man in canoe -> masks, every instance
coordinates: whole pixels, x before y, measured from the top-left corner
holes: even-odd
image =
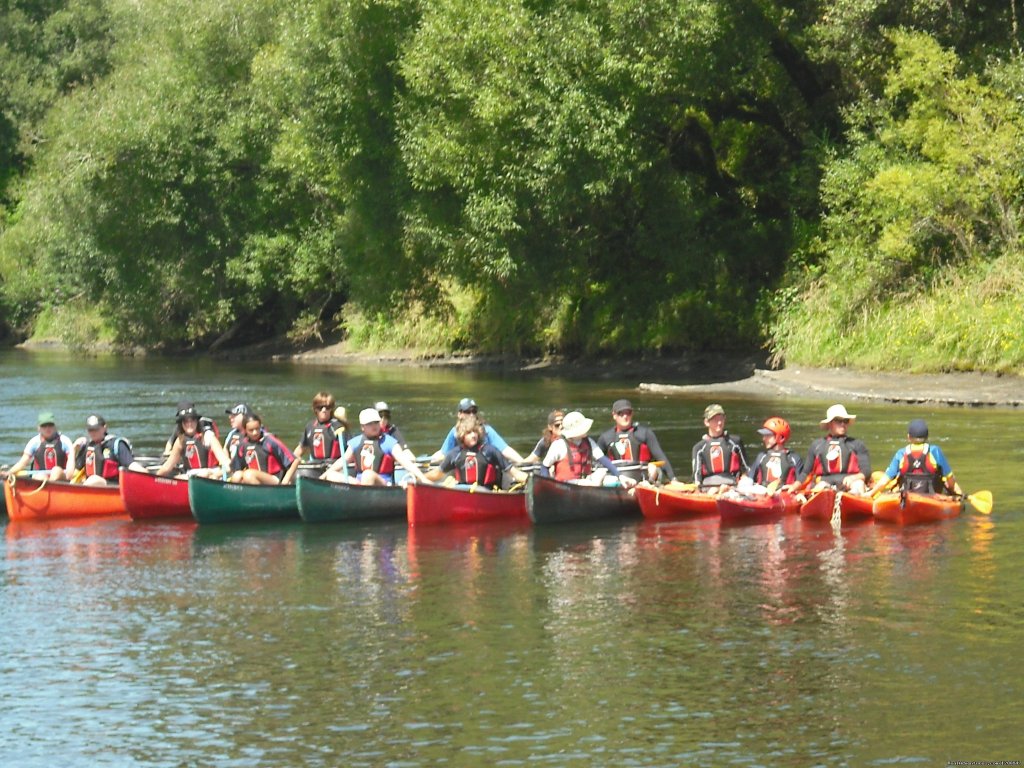
[[[9,470],[9,475],[15,475],[24,470],[28,470],[33,477],[59,481],[70,479],[74,475],[73,446],[72,441],[57,430],[54,415],[50,412],[41,412],[38,417],[38,434],[28,441],[21,457]]]
[[[396,464],[402,467],[419,482],[430,482],[416,464],[415,457],[392,437],[382,433],[380,414],[373,408],[362,409],[359,415],[362,434],[354,438],[349,444],[345,454],[321,475],[322,479],[334,482],[347,482],[363,485],[393,485]],[[355,462],[356,473],[354,478],[348,474],[348,464]]]
[[[510,461],[518,464],[523,462],[522,456],[507,444],[500,434],[484,421],[485,442],[495,446],[503,456]],[[456,427],[452,427],[441,447],[431,458],[431,463],[439,463],[452,449],[457,448]],[[478,406],[473,399],[466,397],[459,401],[458,408],[458,418],[466,414],[479,416]]]
[[[856,416],[848,413],[841,403],[828,408],[825,418],[818,423],[829,432],[826,436],[815,440],[811,445],[805,465],[807,473],[800,479],[812,478],[818,488],[830,486],[838,490],[858,494],[865,494],[867,480],[871,475],[870,460],[867,447],[863,442],[848,435],[848,426],[856,421]]]
[[[403,449],[408,449],[408,444],[400,430],[391,420],[391,410],[388,404],[384,401],[378,401],[374,406],[381,418],[381,431],[395,439]]]
[[[573,411],[564,416],[560,438],[553,441],[544,458],[542,464],[545,470],[549,470],[556,480],[591,485],[602,485],[607,474],[618,477],[623,487],[632,487],[637,481],[620,474],[618,469],[604,453],[598,443],[588,436],[593,420],[585,417],[581,412]]]
[[[749,470],[742,439],[737,436],[729,434],[725,427],[726,419],[724,408],[719,403],[708,405],[704,412],[704,423],[707,431],[694,446],[692,452],[692,462],[694,482],[703,493],[721,493],[735,486],[742,475],[746,474]]]
[[[127,439],[109,433],[105,419],[97,414],[91,414],[86,421],[87,435],[79,438],[74,442],[75,466],[75,477],[82,477],[84,485],[99,486],[118,483],[120,466],[136,471],[145,472],[145,468],[134,459],[131,445]]]
[[[746,478],[752,485],[791,491],[798,486],[799,479],[803,473],[803,459],[798,453],[789,449],[785,445],[791,435],[791,427],[787,421],[779,417],[769,417],[757,431],[762,438],[764,449],[755,459]],[[741,485],[745,482],[742,478]]]
[[[310,460],[320,465],[314,475],[319,475],[346,452],[347,444],[344,435],[344,425],[334,417],[336,404],[334,396],[327,392],[321,391],[316,394],[312,401],[313,418],[306,426],[303,435],[294,451],[295,460],[285,474],[283,483],[291,482],[303,457],[308,451]]]
[[[231,463],[232,474],[230,482],[254,485],[279,485],[287,470],[295,461],[293,454],[279,439],[265,430],[260,415],[250,412],[245,418],[244,435],[238,446],[238,450]]]
[[[922,419],[916,419],[909,422],[907,435],[908,445],[896,451],[888,467],[882,477],[878,479],[870,490],[872,495],[880,491],[894,480],[898,480],[904,490],[910,492],[923,494],[946,492],[950,494],[960,496],[962,492],[955,478],[950,465],[940,447],[927,442],[929,433],[927,423]]]
[[[196,409],[194,403],[183,401],[178,404],[175,435],[165,461],[154,473],[159,476],[171,476],[186,477],[190,475],[197,475],[213,479],[226,476],[231,463],[227,453],[221,445],[213,427],[204,427],[204,422],[210,423],[208,419],[204,420]]]
[[[223,446],[231,462],[237,455],[239,445],[245,434],[245,422],[249,415],[255,413],[248,404],[240,403],[232,408],[226,409],[225,413],[229,416],[229,423],[230,429],[225,437]]]
[[[647,478],[652,483],[661,480],[671,481],[675,479],[675,473],[653,430],[648,427],[634,423],[633,418],[633,406],[628,399],[618,399],[612,405],[612,418],[614,426],[602,433],[597,441],[597,445],[611,460],[615,460],[647,464]]]
[[[528,478],[525,472],[513,466],[505,456],[493,445],[485,441],[485,425],[475,414],[465,414],[456,426],[456,437],[458,445],[446,454],[439,467],[433,469],[426,475],[429,481],[438,481],[449,471],[457,484],[477,485],[493,489],[501,489],[504,471],[508,471],[516,482],[525,483]]]

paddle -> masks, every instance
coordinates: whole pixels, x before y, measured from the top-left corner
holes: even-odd
[[[990,490],[982,490],[972,494],[960,497],[967,501],[976,511],[984,515],[990,515],[993,507],[993,496]]]

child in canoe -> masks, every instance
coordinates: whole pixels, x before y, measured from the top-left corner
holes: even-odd
[[[777,491],[793,491],[798,487],[803,468],[803,458],[796,452],[789,449],[785,445],[791,435],[791,427],[785,419],[773,416],[767,419],[757,431],[762,438],[764,450],[760,452],[751,466],[749,473],[739,480],[738,490],[748,492],[762,488],[764,492]]]
[[[484,424],[475,414],[462,413],[456,426],[456,436],[457,446],[446,454],[437,468],[431,470],[427,475],[428,480],[435,481],[442,479],[449,472],[457,484],[477,485],[493,489],[501,489],[504,472],[508,471],[516,482],[525,483],[527,479],[527,474],[513,466],[509,460],[491,443],[486,441]]]

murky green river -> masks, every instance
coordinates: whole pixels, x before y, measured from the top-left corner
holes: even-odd
[[[775,524],[723,528],[713,519],[666,524],[630,522],[578,528],[407,529],[404,525],[321,526],[294,524],[198,527],[189,523],[3,524],[0,546],[0,766],[593,766],[845,766],[1024,760],[1024,486],[1020,412],[847,403],[879,469],[884,467],[913,417],[926,417],[966,490],[991,489],[997,502],[991,518],[969,513],[948,523],[902,529],[869,522],[840,530],[792,517]],[[607,425],[611,400],[630,396],[641,421],[652,424],[680,473],[685,472],[709,396],[692,399],[641,394],[625,371],[594,381],[371,366],[339,368],[195,361],[81,359],[4,351],[0,356],[0,463],[13,463],[33,432],[37,411],[53,410],[63,431],[77,437],[88,413],[98,411],[143,454],[157,453],[169,433],[177,400],[189,399],[214,416],[242,400],[258,408],[273,431],[294,446],[316,391],[326,387],[352,412],[385,398],[417,454],[437,449],[461,396],[474,396],[486,417],[523,455],[531,449],[552,406],[573,406]],[[806,448],[830,400],[769,399],[724,400],[731,430],[753,442],[755,428],[767,415],[784,414],[794,426],[793,444]]]

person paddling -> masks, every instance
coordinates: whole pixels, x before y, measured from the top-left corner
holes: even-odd
[[[85,485],[98,486],[118,484],[120,466],[144,473],[146,469],[134,459],[131,445],[127,439],[109,433],[105,419],[97,414],[91,414],[86,421],[87,435],[79,438],[74,442],[76,476],[81,475]]]
[[[955,478],[950,464],[939,446],[928,443],[929,430],[926,422],[922,419],[915,419],[909,423],[907,433],[908,445],[896,451],[887,469],[869,491],[873,496],[896,479],[907,492],[928,494],[943,492],[959,496],[963,494]]]
[[[171,476],[186,477],[190,475],[197,475],[213,479],[223,477],[230,468],[230,460],[227,453],[221,445],[212,426],[203,428],[204,420],[196,409],[194,403],[184,401],[179,403],[176,413],[176,433],[165,461],[154,473],[159,476]]]
[[[692,452],[692,461],[694,481],[702,491],[710,493],[720,493],[736,485],[740,477],[749,471],[742,439],[737,436],[729,434],[725,427],[726,419],[724,408],[718,403],[708,405],[704,412],[704,422],[707,432],[694,446]]]
[[[69,479],[74,475],[73,448],[72,441],[57,430],[54,415],[49,411],[38,414],[38,434],[28,441],[21,457],[8,471],[11,476],[27,469],[32,477],[60,481]]]
[[[824,437],[816,439],[811,445],[805,465],[805,473],[800,482],[809,477],[817,481],[815,488],[830,487],[856,494],[865,494],[867,480],[871,474],[870,459],[867,447],[863,441],[848,436],[849,425],[855,422],[856,416],[848,413],[841,403],[829,407],[824,418],[818,424],[829,433]]]

